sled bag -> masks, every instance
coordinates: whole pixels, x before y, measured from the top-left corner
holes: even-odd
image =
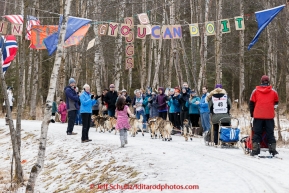
[[[264,131],[262,134],[262,140],[260,144],[260,148],[268,148],[268,144],[266,132]],[[246,144],[247,148],[251,149],[252,151],[252,137],[254,134],[253,129],[251,132],[251,136],[249,136],[246,140]]]
[[[239,141],[239,139],[240,129],[238,128],[231,128],[221,127],[220,132],[220,140],[223,142],[234,142]]]

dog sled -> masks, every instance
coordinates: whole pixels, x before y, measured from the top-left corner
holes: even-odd
[[[250,155],[252,151],[253,147],[253,144],[252,139],[254,134],[252,120],[251,121],[251,130],[250,135],[244,137],[240,139],[241,146],[245,155]],[[263,131],[262,136],[262,140],[260,144],[260,155],[259,153],[258,157],[263,158],[272,158],[273,156],[269,154],[269,148],[267,139],[267,135],[265,131]]]
[[[232,124],[230,125],[232,126],[224,126],[221,125],[222,121],[222,119],[225,119],[225,117],[219,120],[218,144],[221,148],[225,148],[232,147],[238,148],[239,137],[240,131],[239,124],[239,120],[236,118],[231,118],[231,122],[232,123],[232,120],[236,120],[237,122],[237,126],[235,127],[233,127]]]
[[[232,126],[232,124],[230,126],[222,126],[222,120],[227,118],[229,117],[224,117],[219,120],[218,140],[218,141],[217,145],[221,147],[222,148],[238,148],[239,138],[240,131],[239,126],[239,120],[236,118],[231,118],[231,124],[233,119],[237,121],[237,126],[235,127]],[[204,137],[205,144],[209,146],[214,146],[214,136],[213,123],[211,128]]]

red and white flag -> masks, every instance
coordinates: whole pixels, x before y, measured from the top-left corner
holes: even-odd
[[[30,40],[31,36],[31,27],[34,25],[40,25],[40,21],[35,17],[31,16],[27,16],[27,23],[26,28],[27,32],[26,37],[27,40]],[[16,24],[23,24],[23,16],[21,15],[4,15],[6,16],[2,16],[4,17],[10,22]]]

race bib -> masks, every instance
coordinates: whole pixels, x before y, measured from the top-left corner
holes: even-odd
[[[226,113],[227,113],[227,95],[222,96],[224,97],[218,98],[212,97],[213,105],[213,111],[215,114]]]

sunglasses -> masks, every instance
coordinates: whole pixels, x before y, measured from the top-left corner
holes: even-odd
[[[112,88],[116,88],[114,87],[109,87]]]

